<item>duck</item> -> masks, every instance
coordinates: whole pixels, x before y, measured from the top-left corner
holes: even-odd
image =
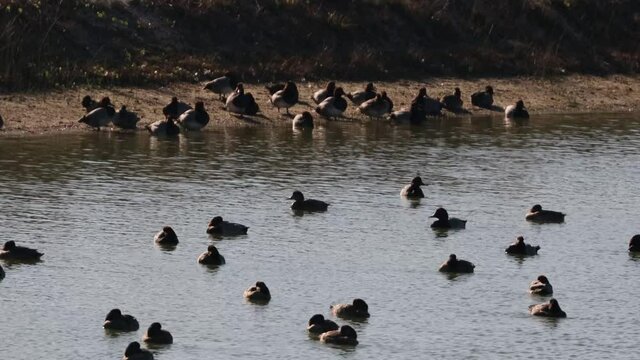
[[[6,274],[5,273],[4,268],[3,270],[2,266],[0,266],[0,280],[4,279]]]
[[[547,303],[535,304],[529,306],[529,311],[531,315],[537,316],[559,318],[566,318],[566,313],[561,309],[557,300],[553,298]]]
[[[246,115],[255,115],[259,112],[259,108],[254,98],[251,93],[244,93],[244,87],[242,83],[238,83],[235,90],[232,94],[227,97],[226,104],[226,109],[230,112],[240,114],[241,116]]]
[[[249,227],[241,224],[224,221],[221,216],[217,216],[212,218],[208,225],[207,232],[208,234],[212,234],[228,236],[246,235],[248,231]]]
[[[454,273],[473,273],[474,271],[475,265],[468,261],[456,258],[458,257],[454,254],[450,254],[449,259],[442,264],[439,268],[439,272]]]
[[[168,119],[172,119],[176,120],[181,115],[185,112],[191,109],[191,106],[186,103],[179,101],[177,97],[173,96],[170,103],[163,107],[162,111],[164,116]]]
[[[411,199],[417,199],[425,197],[423,192],[420,186],[427,186],[423,182],[420,176],[417,176],[412,179],[410,184],[407,185],[401,190],[400,195]]]
[[[314,121],[312,116],[308,111],[304,111],[304,112],[295,116],[292,122],[293,128],[295,128],[299,129],[304,128],[313,129],[314,127]]]
[[[337,330],[340,328],[334,321],[327,319],[326,320],[322,314],[315,314],[309,319],[308,323],[307,330],[310,334],[319,335],[328,331]]]
[[[514,118],[527,119],[529,118],[529,114],[527,110],[525,108],[523,100],[518,100],[515,105],[510,105],[506,107],[505,112],[505,118]]]
[[[539,277],[530,284],[529,291],[531,294],[540,295],[544,296],[553,294],[553,288],[549,281],[547,277],[541,274]]]
[[[342,97],[344,94],[343,88],[339,87],[335,89],[334,95],[326,98],[316,107],[315,112],[323,116],[328,118],[332,118],[336,119],[343,114],[347,107],[347,101]]]
[[[437,220],[431,224],[431,228],[450,229],[465,229],[466,227],[467,220],[463,220],[456,218],[450,218],[447,211],[443,208],[438,208],[435,212],[430,218],[437,218]]]
[[[493,90],[492,86],[486,86],[484,91],[480,91],[476,92],[471,95],[471,101],[472,105],[482,108],[491,109],[493,105],[494,100],[493,99],[494,90]]]
[[[44,254],[39,252],[35,249],[32,249],[27,247],[17,246],[14,240],[6,241],[3,246],[0,250],[0,259],[16,260],[29,261],[36,261],[40,259]]]
[[[350,99],[354,105],[359,106],[363,103],[367,101],[376,97],[376,89],[373,83],[370,82],[365,85],[364,90],[357,91],[350,93],[346,94],[346,97]]]
[[[160,120],[153,123],[145,126],[145,130],[146,128],[152,136],[174,136],[180,134],[180,129],[178,125],[176,125],[173,119],[169,118],[170,119]]]
[[[136,318],[131,315],[122,315],[121,310],[116,308],[111,310],[107,315],[103,324],[103,328],[111,330],[126,331],[137,331],[139,328],[139,324]]]
[[[100,106],[100,102],[97,101],[93,99],[90,95],[85,95],[87,96],[84,96],[81,102],[82,107],[85,109],[86,113],[88,113],[93,110]]]
[[[427,91],[425,87],[422,87],[416,96],[412,101],[411,105],[413,110],[423,111],[426,116],[441,116],[442,104],[436,99],[432,98],[427,95]]]
[[[454,94],[450,95],[447,95],[442,98],[441,103],[443,108],[455,113],[462,111],[463,101],[461,95],[461,90],[457,86],[454,90]]]
[[[198,258],[198,263],[205,265],[213,265],[218,266],[226,263],[225,259],[219,252],[217,248],[213,245],[209,245],[206,252],[202,253]]]
[[[293,106],[298,103],[299,97],[299,93],[296,85],[293,81],[288,81],[283,89],[277,91],[271,95],[270,100],[273,105],[277,108],[279,113],[281,108],[285,108],[288,115],[289,113],[289,108]]]
[[[310,211],[327,211],[329,204],[325,202],[319,200],[311,199],[305,199],[303,193],[298,190],[294,191],[289,199],[295,201],[291,206],[291,210]]]
[[[340,345],[347,345],[354,346],[358,344],[357,335],[356,331],[352,327],[348,325],[344,325],[338,330],[334,330],[326,332],[320,335],[320,341],[324,343]]]
[[[393,112],[389,115],[389,119],[392,123],[397,124],[409,124],[416,125],[421,123],[426,120],[426,112],[424,108],[424,102],[419,94],[416,98],[413,99],[411,106],[409,110],[403,109]],[[425,93],[426,95],[426,89],[424,89]]]
[[[199,131],[209,123],[210,119],[209,115],[205,109],[202,101],[195,102],[195,109],[190,109],[186,111],[179,116],[177,120],[178,124],[183,128],[190,131]]]
[[[142,340],[147,343],[158,344],[173,344],[173,338],[170,332],[162,329],[161,324],[157,322],[153,322],[149,327],[144,335]]]
[[[140,343],[134,341],[129,344],[126,349],[124,355],[123,360],[154,360],[153,354],[149,351],[141,348]]]
[[[336,85],[334,81],[329,81],[324,89],[319,90],[315,92],[312,96],[313,101],[317,104],[319,104],[323,102],[326,98],[334,96],[335,91],[336,89]]]
[[[204,85],[203,89],[208,90],[216,94],[218,94],[220,99],[223,101],[226,95],[232,93],[235,89],[238,83],[237,79],[232,73],[228,72],[220,77],[214,79],[208,82]]]
[[[269,302],[271,298],[270,292],[264,282],[258,280],[255,285],[244,291],[243,297],[252,302],[263,303]]]
[[[162,230],[155,235],[154,240],[157,244],[162,245],[177,245],[179,242],[178,238],[174,230],[169,226],[164,226]]]
[[[361,113],[370,117],[371,118],[375,117],[379,118],[391,112],[393,105],[391,101],[387,96],[386,92],[384,90],[381,94],[377,94],[375,97],[364,102],[357,108]]]
[[[543,210],[540,204],[535,204],[525,216],[525,220],[540,223],[560,223],[564,222],[565,214],[560,212],[548,210]]]
[[[333,314],[339,318],[355,320],[361,319],[365,319],[370,317],[368,310],[368,304],[362,299],[357,298],[352,301],[352,304],[341,304],[331,305],[330,309]]]
[[[112,106],[108,97],[104,97],[101,101],[99,106],[85,115],[81,117],[78,122],[86,124],[94,128],[99,131],[101,127],[104,127],[111,123],[116,113],[114,107]]]
[[[112,120],[113,125],[119,128],[124,129],[136,129],[137,124],[140,119],[137,113],[128,111],[125,105],[122,105],[119,111],[117,112]]]
[[[508,246],[505,250],[506,254],[517,255],[536,255],[541,246],[533,246],[524,242],[524,236],[518,236],[516,242]]]
[[[638,235],[635,235],[630,239],[629,244],[628,251],[631,252],[640,252],[640,234],[636,234]]]

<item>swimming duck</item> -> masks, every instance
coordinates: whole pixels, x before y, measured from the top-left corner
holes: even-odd
[[[198,258],[198,263],[206,265],[214,265],[218,266],[226,263],[225,259],[219,252],[217,248],[213,245],[209,245],[207,251],[201,254]]]
[[[508,118],[516,118],[527,119],[529,118],[529,114],[527,110],[526,110],[524,106],[524,102],[522,100],[518,100],[515,105],[510,105],[506,107],[505,112],[505,117]]]
[[[553,295],[553,288],[546,276],[540,275],[530,284],[529,291],[532,294],[545,296],[544,295]]]
[[[529,307],[530,314],[536,316],[548,317],[559,318],[564,318],[568,315],[560,308],[559,304],[555,298],[551,298],[548,303],[537,304],[531,305]]]
[[[310,334],[319,335],[328,331],[337,330],[339,329],[339,326],[334,322],[328,319],[325,319],[323,315],[319,314],[315,314],[309,319],[308,323],[307,330]]]
[[[249,227],[241,224],[224,221],[221,216],[217,216],[212,218],[208,225],[207,232],[209,234],[214,234],[227,236],[246,235],[248,231]]]
[[[258,281],[255,285],[244,291],[243,297],[252,302],[263,303],[270,301],[271,297],[270,292],[264,282]]]
[[[180,128],[177,126],[172,118],[164,120],[160,120],[153,123],[145,126],[145,130],[146,128],[152,136],[174,136],[180,134]]]
[[[441,101],[443,108],[455,113],[455,112],[459,112],[462,110],[463,102],[460,89],[456,87],[453,95],[447,95],[443,97]]]
[[[630,239],[629,244],[628,251],[631,252],[640,252],[640,234],[636,235],[635,235]]]
[[[204,85],[204,89],[211,91],[214,93],[219,94],[220,99],[223,101],[226,95],[232,93],[235,89],[238,83],[236,77],[230,73],[226,73],[225,75],[212,80],[208,82]]]
[[[119,111],[117,112],[112,120],[114,126],[123,129],[136,129],[137,124],[140,119],[137,113],[128,111],[125,105],[122,105]]]
[[[342,97],[344,94],[343,88],[339,87],[335,89],[334,95],[326,98],[316,107],[315,111],[319,114],[328,118],[332,118],[337,119],[338,116],[341,116],[347,107],[347,101]]]
[[[4,243],[3,247],[0,251],[0,259],[16,260],[31,261],[35,261],[40,259],[44,254],[39,252],[35,249],[15,245],[15,241],[11,240]]]
[[[344,325],[338,330],[334,330],[326,332],[320,335],[320,341],[326,343],[330,344],[343,345],[349,345],[354,346],[358,344],[356,331],[352,327],[348,325]]]
[[[177,97],[173,96],[170,103],[163,107],[162,111],[166,118],[167,119],[172,119],[176,120],[181,115],[188,110],[192,109],[191,106],[183,102],[179,101]]]
[[[485,91],[476,92],[471,95],[471,99],[472,105],[483,108],[490,109],[493,104],[493,96],[494,92],[492,86],[486,86]]]
[[[450,218],[447,211],[443,208],[438,208],[435,212],[430,218],[437,218],[437,220],[431,224],[431,228],[452,229],[462,229],[466,228],[466,224],[467,220],[463,220],[456,218]]]
[[[136,342],[131,342],[127,347],[124,354],[123,360],[154,360],[153,354],[149,351],[145,349],[141,349],[140,343]]]
[[[524,242],[524,237],[518,235],[516,242],[508,246],[505,251],[506,253],[514,255],[536,255],[541,246],[533,246]]]
[[[326,211],[329,205],[328,203],[319,200],[309,199],[305,200],[304,196],[301,191],[294,191],[289,199],[295,201],[291,206],[291,210],[312,211]]]
[[[195,102],[195,109],[188,110],[181,114],[177,120],[178,124],[185,129],[192,131],[198,131],[208,124],[210,119],[209,115],[205,109],[202,101]]]
[[[400,195],[408,198],[412,198],[416,199],[425,197],[423,192],[420,186],[427,186],[423,182],[420,176],[415,176],[412,180],[410,184],[405,186],[401,191]]]
[[[469,261],[458,259],[455,254],[450,254],[449,259],[440,266],[439,269],[440,272],[455,273],[473,273],[474,271],[475,265]]]
[[[169,226],[165,226],[162,230],[155,235],[154,240],[157,244],[164,245],[177,245],[179,242],[178,238],[176,234],[173,229]]]
[[[139,329],[139,324],[136,318],[130,315],[123,315],[119,309],[112,309],[107,315],[104,322],[103,327],[106,329],[124,331],[135,331]]]
[[[331,82],[328,82],[325,88],[317,91],[313,94],[312,98],[315,103],[318,104],[322,103],[326,98],[334,96],[334,94],[336,89],[336,85],[334,81],[329,81]]]
[[[365,319],[370,317],[368,310],[368,304],[362,299],[357,298],[353,300],[352,304],[338,304],[330,306],[331,312],[336,316],[345,319]]]
[[[2,267],[1,265],[0,267],[0,280],[4,278],[5,276],[5,272],[3,268]]]
[[[87,96],[84,96],[81,102],[82,107],[86,110],[86,114],[93,110],[100,106],[100,102],[96,101],[93,99],[89,95],[85,95]]]
[[[294,118],[292,122],[293,126],[293,128],[306,128],[313,129],[314,127],[314,123],[312,115],[307,111],[305,111],[301,114],[297,114]]]
[[[367,101],[376,97],[375,86],[371,83],[367,83],[364,90],[356,91],[345,95],[352,101],[354,105],[359,106],[363,103]]]
[[[526,215],[525,220],[540,223],[560,223],[564,222],[565,215],[564,213],[548,210],[543,210],[540,204],[535,204],[531,209]]]
[[[382,93],[375,96],[375,97],[364,102],[358,107],[358,110],[365,115],[369,116],[370,118],[374,117],[379,118],[391,112],[393,105],[391,101],[384,90]]]
[[[299,93],[296,85],[293,81],[288,81],[283,89],[275,92],[270,98],[271,103],[278,109],[278,112],[280,112],[280,108],[285,108],[288,115],[289,113],[288,109],[298,103],[299,97]]]
[[[86,124],[98,130],[99,131],[101,127],[104,127],[111,123],[116,113],[114,107],[112,106],[108,97],[104,97],[101,101],[99,106],[82,117],[78,122]]]
[[[173,344],[173,338],[170,332],[163,330],[161,324],[157,322],[153,322],[149,327],[144,335],[142,340],[145,342],[155,344]]]
[[[259,108],[254,98],[251,93],[245,93],[244,88],[242,83],[238,83],[236,89],[232,94],[227,97],[226,104],[226,109],[230,112],[240,114],[241,116],[246,115],[255,115],[259,112]]]

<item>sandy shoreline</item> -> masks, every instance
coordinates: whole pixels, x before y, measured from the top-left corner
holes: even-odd
[[[162,108],[174,95],[183,101],[191,103],[197,100],[203,100],[212,120],[205,130],[218,127],[239,126],[288,126],[290,118],[277,112],[268,101],[268,94],[263,84],[246,84],[244,89],[253,93],[262,111],[262,116],[241,119],[226,112],[215,94],[202,89],[201,84],[176,83],[165,87],[151,88],[124,87],[118,88],[80,88],[42,93],[13,93],[0,95],[0,111],[5,123],[0,135],[32,135],[52,133],[91,131],[87,126],[76,121],[85,113],[79,103],[83,96],[89,94],[96,99],[108,95],[117,108],[124,103],[129,110],[137,112],[141,116],[140,127],[162,118]],[[619,75],[604,77],[581,75],[572,75],[553,79],[546,79],[522,77],[512,78],[486,78],[467,80],[448,78],[431,78],[424,81],[414,81],[376,82],[377,91],[386,90],[395,105],[394,109],[399,109],[407,106],[420,87],[426,85],[430,96],[439,97],[452,93],[455,86],[461,88],[465,107],[471,115],[457,115],[445,112],[445,116],[502,116],[502,112],[492,112],[471,107],[469,98],[471,93],[483,89],[487,84],[494,87],[496,105],[504,107],[522,98],[531,114],[606,112],[640,112],[640,76],[627,76]],[[325,83],[311,82],[297,82],[302,102],[291,109],[292,114],[316,108],[310,97],[313,91],[323,87]],[[345,117],[354,121],[366,120],[350,102]],[[360,82],[338,82],[338,86],[342,86],[347,92],[358,90],[365,85]]]

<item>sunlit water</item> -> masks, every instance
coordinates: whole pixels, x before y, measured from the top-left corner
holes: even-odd
[[[640,117],[629,115],[535,117],[527,123],[513,123],[494,118],[448,119],[420,127],[334,123],[316,128],[312,133],[298,133],[285,126],[219,130],[167,140],[152,139],[145,133],[130,134],[105,132],[28,138],[0,138],[0,227],[3,241],[12,240],[44,251],[44,261],[34,265],[3,265],[8,275],[0,283],[0,359],[120,359],[128,343],[140,339],[146,327],[156,320],[174,335],[174,345],[152,349],[157,359],[249,359],[532,358],[636,358],[640,261],[627,255],[628,238],[639,232],[638,215],[640,191]],[[331,303],[350,302],[356,296],[368,301],[371,319],[354,324],[360,343],[355,349],[330,347],[309,338],[305,331],[307,319],[316,312],[328,316]],[[554,321],[530,317],[527,305],[548,300],[527,294],[528,283],[541,273],[547,275],[568,318]],[[101,327],[105,315],[114,306],[137,317],[141,330],[110,337]],[[214,240],[205,233],[207,222],[216,215],[251,226],[247,236]],[[293,216],[288,198],[294,189],[332,204],[328,212]],[[469,219],[466,230],[437,233],[429,229],[429,217],[438,206],[445,206],[453,216]],[[535,203],[568,213],[566,224],[534,225],[523,220],[527,209]],[[476,273],[451,279],[436,271],[451,252],[476,264]],[[542,248],[538,256],[518,260],[504,254],[504,248],[519,235]],[[258,279],[266,282],[274,297],[266,307],[246,303],[241,293]],[[399,190],[418,172],[427,183],[426,198],[416,204],[400,198]],[[181,240],[175,251],[165,251],[153,244],[153,236],[164,224],[173,226]],[[228,262],[214,271],[196,263],[197,256],[213,242]]]

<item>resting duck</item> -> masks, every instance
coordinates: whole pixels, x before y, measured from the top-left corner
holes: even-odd
[[[126,331],[135,331],[139,329],[139,324],[136,318],[130,315],[123,315],[119,309],[112,309],[107,315],[103,324],[103,328],[111,330]]]
[[[631,252],[640,252],[640,234],[636,235],[635,235],[630,239],[629,244],[628,251]]]
[[[163,113],[167,119],[178,119],[178,117],[188,110],[192,109],[191,106],[183,102],[178,101],[178,97],[173,96],[170,103],[163,107]]]
[[[356,331],[352,327],[348,325],[344,325],[338,330],[334,330],[326,332],[320,335],[320,341],[324,343],[340,345],[347,345],[354,346],[358,344]]]
[[[114,116],[112,121],[114,126],[123,129],[136,129],[137,124],[140,119],[137,113],[128,111],[125,105],[122,105],[119,111]]]
[[[449,259],[440,266],[439,269],[440,272],[455,273],[473,273],[474,271],[475,265],[469,261],[457,259],[456,254],[450,254]]]
[[[540,204],[535,204],[531,209],[526,215],[525,220],[540,223],[560,223],[564,222],[565,215],[564,213],[548,210],[543,210]]]
[[[244,291],[243,297],[252,302],[263,303],[270,301],[271,297],[270,292],[264,282],[258,281],[255,285]]]
[[[325,202],[319,200],[311,199],[306,199],[306,201],[302,192],[295,190],[289,199],[295,201],[291,206],[291,210],[310,211],[327,211],[329,204]]]
[[[331,312],[336,316],[345,319],[365,319],[370,317],[368,310],[368,304],[362,299],[357,298],[353,300],[352,304],[338,304],[330,306]]]
[[[485,91],[476,92],[471,95],[471,99],[472,105],[483,108],[490,109],[493,105],[493,96],[494,92],[492,86],[486,86]]]
[[[174,136],[180,134],[180,128],[177,126],[172,118],[164,120],[160,120],[153,123],[145,126],[145,130],[146,128],[152,136]]]
[[[116,112],[113,106],[112,106],[108,97],[104,97],[101,101],[98,107],[88,113],[81,118],[78,122],[86,124],[94,128],[99,131],[101,127],[104,127],[111,123],[114,117]]]
[[[376,89],[373,83],[367,83],[364,90],[356,91],[345,95],[352,101],[354,105],[359,106],[365,102],[376,97]]]
[[[162,245],[177,245],[179,242],[177,235],[174,231],[170,226],[165,226],[162,230],[155,235],[154,240],[157,244]]]
[[[161,324],[157,322],[151,324],[144,335],[142,340],[147,343],[158,344],[173,344],[173,338],[170,332],[163,330]]]
[[[211,91],[214,93],[219,94],[220,99],[223,100],[226,95],[232,93],[236,87],[238,83],[236,77],[230,73],[226,73],[224,76],[216,78],[204,84],[204,89]]]
[[[84,96],[81,102],[82,107],[86,110],[86,114],[93,110],[99,107],[101,103],[91,98],[91,96],[87,95],[85,96]]]
[[[209,115],[205,109],[202,101],[195,102],[195,109],[191,109],[186,111],[179,116],[177,120],[178,124],[183,128],[192,131],[198,131],[200,130],[209,123],[210,119]]]
[[[391,112],[393,105],[392,101],[388,97],[385,91],[381,92],[383,93],[377,95],[373,98],[362,103],[358,108],[359,111],[365,115],[369,116],[370,118],[374,117],[379,118]]]
[[[124,354],[123,360],[154,360],[153,354],[149,351],[145,349],[141,349],[140,343],[136,342],[131,342],[127,347]]]
[[[294,118],[292,124],[293,124],[293,128],[306,128],[313,129],[314,127],[314,123],[312,115],[307,111],[305,111],[301,114],[297,114]]]
[[[405,186],[401,191],[400,195],[405,197],[410,198],[416,199],[425,197],[423,192],[420,186],[427,186],[423,182],[420,176],[415,176],[412,180],[410,184]]]
[[[431,228],[450,229],[462,229],[466,228],[466,224],[467,220],[463,220],[456,218],[450,218],[447,211],[443,208],[438,208],[435,212],[430,218],[437,218],[437,220],[431,224]]]
[[[463,102],[460,89],[456,87],[453,95],[447,95],[443,97],[441,101],[442,107],[454,113],[462,111]]]
[[[553,295],[553,288],[546,276],[541,275],[530,284],[529,291],[532,294],[545,296],[546,295]]]
[[[246,115],[256,115],[260,111],[258,106],[252,94],[244,92],[244,87],[242,83],[238,83],[235,91],[230,95],[228,97],[226,101],[226,109],[230,112],[240,114],[241,116]]]
[[[533,246],[524,242],[524,237],[518,235],[516,242],[508,246],[505,251],[506,253],[514,255],[536,255],[541,246]]]
[[[241,224],[228,222],[223,220],[222,216],[216,216],[209,222],[207,230],[207,234],[214,234],[227,236],[246,235],[249,227]]]
[[[566,313],[561,309],[557,300],[552,298],[546,303],[531,305],[529,307],[530,314],[536,316],[548,317],[559,318],[566,318]]]
[[[343,98],[344,92],[342,87],[336,88],[333,96],[328,97],[319,104],[315,109],[316,113],[328,118],[332,118],[336,119],[343,114],[347,107],[347,101]]]
[[[280,108],[285,108],[288,115],[289,113],[289,108],[293,106],[298,103],[299,97],[299,93],[296,85],[293,81],[288,81],[283,89],[277,91],[271,95],[270,100],[273,105],[278,108],[278,112],[280,112]]]
[[[334,81],[329,81],[326,86],[325,89],[319,90],[314,93],[312,97],[313,101],[317,104],[319,104],[323,102],[326,98],[334,96],[335,91],[336,89],[336,85]]]
[[[529,114],[527,110],[526,110],[524,106],[524,102],[522,100],[518,100],[515,105],[510,105],[506,107],[505,112],[505,117],[508,118],[514,118],[527,119],[529,118]]]
[[[325,319],[323,315],[319,314],[315,314],[309,319],[308,323],[307,330],[310,334],[319,335],[328,331],[337,330],[339,329],[339,326],[334,322],[328,319]]]
[[[15,245],[15,241],[11,240],[4,243],[3,247],[0,251],[0,259],[16,260],[31,261],[36,261],[40,259],[44,254],[39,252],[35,249]]]
[[[217,248],[213,245],[209,245],[207,251],[201,254],[198,258],[198,263],[205,265],[213,265],[218,266],[226,263],[225,258],[219,253]]]

